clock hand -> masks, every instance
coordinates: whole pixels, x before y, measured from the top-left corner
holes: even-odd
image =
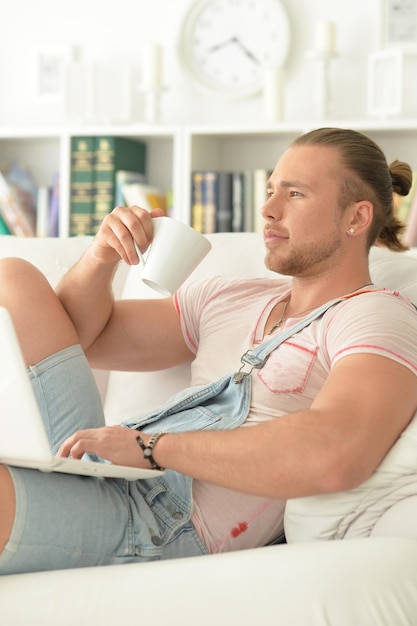
[[[218,50],[234,42],[236,38],[233,37],[225,41],[214,45],[210,48],[209,47],[208,52],[213,52]]]
[[[238,37],[235,36],[223,42],[214,45],[208,49],[208,53],[215,52],[231,44],[237,45],[240,50],[255,64],[260,65],[260,62],[250,50],[240,41]]]
[[[242,51],[250,60],[259,65],[260,63],[259,61],[253,54],[237,37],[233,37],[232,40]]]

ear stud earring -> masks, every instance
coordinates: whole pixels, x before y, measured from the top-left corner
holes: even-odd
[[[355,228],[351,227],[350,227],[348,232],[351,234],[353,234],[355,232]]]

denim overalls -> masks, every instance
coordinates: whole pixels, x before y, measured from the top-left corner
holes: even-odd
[[[342,299],[337,299],[327,303],[290,328],[275,335],[251,351],[246,352],[241,358],[242,365],[238,372],[226,375],[217,381],[205,386],[189,388],[175,395],[156,411],[123,424],[124,426],[150,433],[161,431],[172,432],[182,432],[200,430],[224,430],[238,428],[246,419],[249,411],[251,394],[251,370],[262,368],[270,353],[291,336],[301,330]],[[164,474],[155,478],[136,481],[134,485],[160,521],[159,527],[160,535],[158,542],[162,546],[173,540],[192,516],[192,478],[167,469]],[[149,542],[149,534],[139,538],[143,553],[155,556],[156,545],[146,547]]]

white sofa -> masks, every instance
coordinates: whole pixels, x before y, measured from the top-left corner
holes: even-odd
[[[410,498],[389,513],[404,536],[275,546],[235,553],[145,564],[81,569],[0,577],[0,626],[83,625],[94,623],[102,625],[143,624],[179,626],[219,624],[278,626],[417,626],[417,539],[417,498]],[[188,367],[183,366],[152,374],[110,373],[97,372],[108,423],[113,423],[153,406],[188,383]],[[214,248],[189,280],[213,274],[256,276],[268,273],[263,264],[263,242],[258,234],[219,234],[210,236]],[[20,239],[4,236],[0,238],[0,256],[18,256],[30,260],[42,270],[53,285],[81,254],[89,242],[88,238],[68,239]],[[376,248],[371,251],[371,273],[375,282],[399,289],[417,304],[417,251],[399,255]],[[120,297],[156,296],[140,280],[140,268],[120,267],[115,280],[115,292]]]

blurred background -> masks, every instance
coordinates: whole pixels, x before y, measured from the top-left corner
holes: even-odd
[[[161,52],[161,79],[165,87],[160,102],[159,121],[171,123],[231,122],[258,123],[263,121],[264,109],[261,93],[235,101],[214,93],[203,93],[189,80],[178,54],[178,46],[183,20],[194,3],[190,0],[119,0],[109,3],[96,0],[72,0],[68,2],[53,0],[16,0],[3,11],[0,44],[0,126],[59,125],[66,122],[103,122],[108,118],[119,117],[121,122],[136,123],[144,120],[143,95],[137,90],[142,80],[144,56],[147,45],[158,44]],[[288,17],[291,31],[289,52],[285,65],[284,102],[284,121],[297,121],[312,118],[311,93],[316,79],[315,64],[307,55],[314,48],[317,28],[323,20],[333,23],[337,56],[332,61],[329,71],[332,93],[332,117],[339,119],[359,119],[367,116],[367,76],[369,55],[381,46],[381,17],[385,0],[281,0]],[[54,62],[54,54],[65,62],[67,85],[58,98],[48,98],[40,86],[45,77],[39,76],[40,69]],[[85,103],[87,87],[80,78],[80,71],[90,73],[94,67],[96,81],[102,80],[101,105]],[[106,112],[106,99],[111,112]],[[111,113],[115,106],[118,114]]]

